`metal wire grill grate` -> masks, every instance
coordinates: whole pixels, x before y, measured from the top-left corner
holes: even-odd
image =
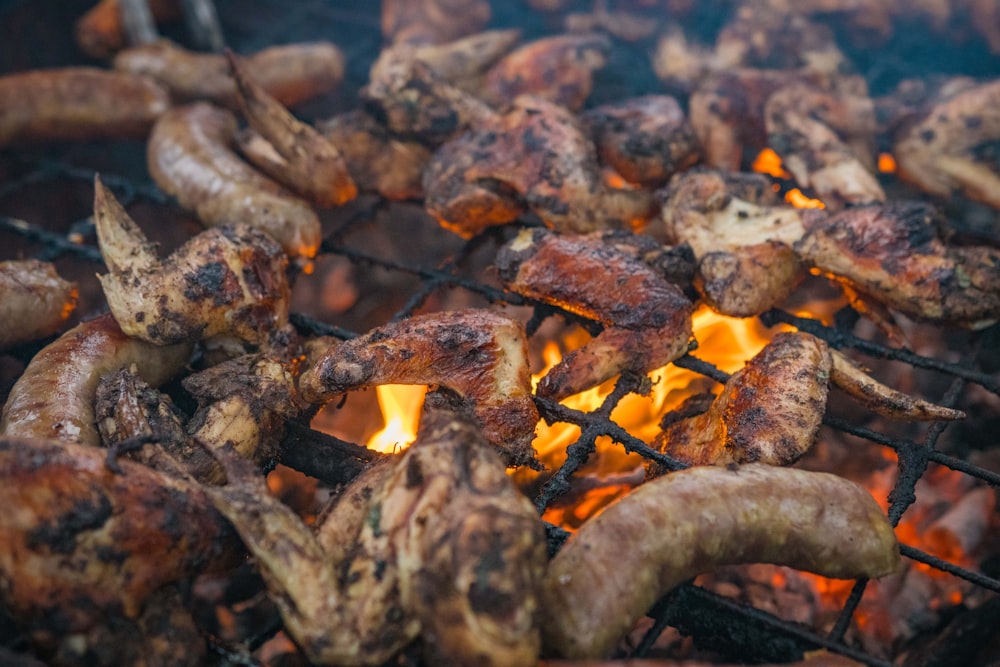
[[[68,222],[49,225],[43,215],[12,214],[21,198],[32,199],[44,190],[57,200],[89,187],[97,170],[126,206],[145,205],[170,208],[171,200],[155,187],[140,167],[142,145],[125,145],[110,158],[94,158],[99,146],[34,148],[23,151],[5,150],[0,158],[0,239],[12,239],[2,255],[26,254],[41,259],[75,262],[91,275],[102,263],[84,198],[67,204]],[[289,4],[275,1],[253,3],[253,11],[246,11],[247,3],[218,1],[225,34],[236,51],[252,51],[270,44],[319,38],[332,39],[345,49],[349,65],[348,80],[336,99],[323,100],[302,112],[307,118],[331,114],[350,105],[354,92],[367,79],[367,68],[381,44],[376,3],[314,0]],[[555,314],[577,323],[580,318],[508,293],[464,270],[479,253],[494,251],[503,233],[491,233],[460,245],[457,251],[430,265],[387,258],[375,248],[354,246],[352,231],[372,223],[381,203],[367,202],[326,221],[327,237],[320,251],[324,257],[340,257],[358,267],[375,268],[410,277],[413,287],[388,319],[406,318],[438,295],[459,289],[492,304],[534,307],[528,333],[534,333],[545,319]],[[868,582],[857,581],[834,627],[827,637],[761,610],[741,605],[690,583],[661,599],[651,612],[656,622],[632,653],[636,657],[647,655],[661,631],[695,609],[706,609],[722,618],[731,618],[791,642],[798,650],[825,648],[869,665],[891,664],[845,643],[845,636]],[[544,420],[578,425],[582,434],[568,447],[566,463],[552,473],[534,500],[540,512],[569,490],[577,471],[595,450],[599,438],[608,438],[619,446],[675,470],[685,465],[656,451],[613,421],[610,414],[623,396],[638,391],[643,379],[625,374],[597,410],[584,413],[544,399],[536,399]],[[1000,475],[935,449],[944,425],[932,424],[919,441],[871,430],[828,415],[824,426],[893,450],[898,456],[900,474],[888,499],[890,520],[896,525],[915,498],[915,486],[932,462],[1000,487]],[[952,362],[882,345],[812,319],[774,310],[760,318],[767,327],[782,322],[826,340],[832,347],[853,349],[871,358],[894,360],[954,379],[939,403],[953,405],[971,383],[1000,397],[1000,380],[971,363]],[[993,592],[1000,592],[1000,580],[941,559],[911,545],[902,544],[901,555]],[[357,333],[299,312],[292,321],[301,331],[346,338]],[[691,353],[675,363],[722,384],[729,376]],[[43,58],[38,65],[64,64],[74,59],[71,48],[62,44],[57,58]],[[8,15],[30,12],[29,3],[10,3],[0,6]],[[556,544],[567,535],[552,525],[549,535]],[[9,63],[21,63],[27,56],[8,56]],[[62,39],[66,30],[44,30]]]

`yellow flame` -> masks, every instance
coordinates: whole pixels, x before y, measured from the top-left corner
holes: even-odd
[[[378,401],[385,425],[382,429],[372,435],[367,444],[368,448],[384,453],[392,453],[405,448],[415,440],[419,421],[420,410],[427,388],[421,385],[380,385],[376,389]]]

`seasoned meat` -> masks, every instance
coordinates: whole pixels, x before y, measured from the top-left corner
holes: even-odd
[[[51,263],[34,260],[12,260],[0,262],[0,350],[54,334],[62,327],[75,307],[78,294],[77,285],[61,278]]]
[[[479,32],[490,21],[491,11],[488,0],[387,0],[382,3],[381,14],[382,35],[387,43],[440,44]]]

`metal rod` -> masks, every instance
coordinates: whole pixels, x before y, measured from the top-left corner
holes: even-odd
[[[146,0],[119,0],[119,6],[127,42],[128,44],[133,46],[154,42],[159,38],[154,18]]]
[[[216,52],[220,52],[226,47],[217,11],[212,0],[183,0],[184,17],[193,43],[198,49]]]

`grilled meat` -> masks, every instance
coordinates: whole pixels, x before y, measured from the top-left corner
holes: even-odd
[[[75,307],[78,293],[77,285],[61,278],[51,263],[34,260],[13,260],[0,262],[0,350],[51,335],[60,330]]]
[[[415,384],[436,385],[453,391],[469,402],[488,441],[500,450],[509,466],[532,464],[535,458],[531,444],[539,414],[532,400],[524,327],[520,323],[486,310],[465,310],[417,316],[381,327],[364,336],[334,345],[302,374],[299,384],[303,399],[315,403],[326,402],[349,391],[385,384]]]
[[[842,212],[824,221],[816,220],[807,224],[808,231],[795,245],[795,250],[803,259],[822,271],[831,274],[862,294],[909,316],[977,329],[990,325],[1000,317],[1000,251],[984,246],[950,247],[939,238],[934,219],[934,210],[924,203],[900,202],[879,206],[860,207]]]
[[[898,176],[937,196],[944,197],[960,192],[975,200],[1000,208],[1000,177],[994,151],[995,144],[1000,137],[1000,79],[953,92],[926,109],[897,134],[893,151],[898,164]]]
[[[235,110],[239,108],[238,92],[224,55],[190,52],[165,38],[152,43],[135,46],[121,52],[112,60],[115,70],[151,77],[168,89],[176,102],[206,101]],[[293,107],[335,89],[344,78],[344,56],[336,46],[327,42],[312,42],[271,47],[247,56],[247,65],[262,88],[284,106]]]
[[[286,275],[287,259],[276,242],[264,233],[245,225],[225,225],[202,232],[162,261],[157,257],[153,246],[109,191],[96,179],[94,214],[100,248],[109,270],[100,280],[111,311],[126,334],[160,345],[222,335],[233,336],[254,343],[262,343],[271,332],[287,324],[290,293]]]
[[[566,34],[539,39],[522,46],[497,62],[486,75],[483,88],[483,98],[495,105],[503,105],[521,95],[530,95],[575,110],[582,108],[593,87],[593,72],[604,66],[611,45],[607,38],[593,34]]]
[[[617,104],[601,105],[582,114],[581,119],[596,144],[599,158],[629,182],[640,186],[653,187],[662,185],[674,174],[696,164],[701,158],[700,144],[677,101],[673,97],[658,95],[629,99]]]
[[[240,108],[250,125],[277,153],[280,158],[279,165],[256,163],[273,178],[319,206],[326,207],[341,205],[356,197],[357,189],[347,170],[346,164],[338,149],[314,128],[297,120],[259,84],[248,63],[228,51],[228,59],[233,77],[237,85]]]
[[[440,44],[479,32],[489,22],[491,11],[488,0],[387,0],[382,4],[381,19],[382,34],[387,43]]]
[[[126,45],[125,27],[120,8],[119,0],[100,0],[78,19],[74,27],[75,40],[81,51],[92,58],[108,58]],[[150,0],[147,4],[153,17],[156,22],[163,22],[179,18],[182,10],[179,0]]]
[[[579,232],[641,225],[653,212],[652,196],[644,190],[614,190],[602,181],[595,149],[572,114],[557,105],[531,97],[518,97],[508,112],[492,120],[482,122],[474,129],[448,142],[437,151],[425,173],[426,208],[445,227],[463,236],[473,236],[489,226],[512,221],[526,209],[535,213],[549,226],[560,231]]]
[[[0,434],[6,437],[31,438],[47,441],[99,446],[100,437],[95,425],[94,403],[96,388],[102,376],[120,369],[134,367],[140,376],[153,386],[161,384],[180,372],[190,357],[193,345],[187,341],[167,346],[155,345],[127,336],[109,313],[77,326],[40,351],[32,360],[11,390],[0,421]]]
[[[145,136],[154,123],[170,106],[169,96],[161,86],[149,78],[128,73],[112,72],[83,66],[22,72],[0,76],[0,147],[23,142],[140,137]]]
[[[892,573],[900,567],[898,546],[890,523],[867,490],[847,480],[829,474],[751,464],[736,468],[700,467],[675,472],[642,485],[585,523],[549,564],[542,591],[544,648],[572,659],[604,658],[656,599],[693,576],[723,565],[764,562],[777,563],[835,578],[881,577]]]
[[[723,465],[733,463],[763,462],[772,465],[787,465],[797,460],[812,446],[825,412],[829,385],[831,381],[877,413],[892,418],[918,420],[962,419],[963,413],[911,398],[879,383],[865,374],[839,353],[829,349],[826,343],[806,333],[778,333],[764,349],[728,380],[722,391],[705,413],[670,424],[653,442],[656,449],[693,465]],[[654,466],[649,469],[655,474],[663,472]]]
[[[147,147],[147,162],[151,175],[162,189],[176,198],[183,207],[195,211],[199,219],[209,227],[236,221],[243,222],[264,231],[277,240],[290,257],[313,257],[317,252],[321,235],[319,221],[314,210],[305,202],[272,180],[259,173],[235,154],[233,147],[237,122],[231,113],[204,103],[176,108],[163,115],[154,128]]]
[[[626,370],[643,374],[663,366],[686,353],[692,335],[691,304],[676,285],[670,283],[639,258],[608,243],[602,235],[564,236],[544,230],[524,230],[497,253],[496,264],[505,286],[518,293],[599,321],[605,329],[583,347],[569,354],[544,377],[537,388],[538,395],[558,400],[592,387]]]

